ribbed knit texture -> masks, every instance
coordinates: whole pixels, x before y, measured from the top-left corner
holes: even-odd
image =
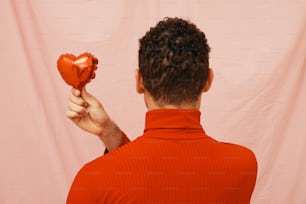
[[[200,112],[195,110],[162,109],[147,112],[144,134],[135,140],[87,164],[80,170],[73,183],[67,199],[67,204],[122,203],[165,203],[169,204],[176,203],[238,204],[249,203],[255,184],[257,172],[257,163],[254,154],[247,148],[237,145],[219,142],[206,135],[200,123]]]

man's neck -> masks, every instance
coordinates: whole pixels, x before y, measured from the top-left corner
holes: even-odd
[[[179,105],[169,104],[167,104],[156,102],[148,92],[145,92],[144,95],[145,104],[146,104],[148,110],[163,109],[193,109],[198,110],[200,109],[201,101],[201,94],[198,99],[199,100],[189,103],[183,103]]]
[[[199,110],[199,107],[195,105],[194,106],[190,105],[179,105],[181,106],[173,105],[165,105],[161,106],[152,106],[148,107],[148,110],[163,109],[192,109]]]
[[[190,109],[199,110],[200,108],[200,103],[199,101],[192,103],[188,103],[179,105],[167,104],[157,104],[157,103],[153,101],[145,103],[147,104],[147,105],[148,110],[163,109]]]

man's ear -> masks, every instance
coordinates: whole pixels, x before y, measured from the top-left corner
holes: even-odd
[[[136,68],[135,72],[136,88],[136,92],[140,94],[144,93],[145,90],[143,82],[143,79],[138,68],[137,70]]]
[[[214,74],[212,69],[210,68],[209,67],[208,73],[208,77],[205,85],[203,89],[203,92],[207,92],[210,88],[212,84],[214,78]]]

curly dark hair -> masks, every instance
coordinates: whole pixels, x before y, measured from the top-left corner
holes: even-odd
[[[189,21],[178,18],[166,18],[159,22],[146,33],[144,37],[140,39],[139,58],[139,65],[140,73],[143,79],[144,85],[146,89],[152,96],[155,101],[161,106],[168,104],[181,106],[181,105],[195,102],[201,93],[207,81],[209,66],[209,55],[210,49],[205,34]]]

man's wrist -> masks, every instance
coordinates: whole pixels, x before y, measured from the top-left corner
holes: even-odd
[[[110,151],[122,145],[122,134],[123,136],[122,132],[118,126],[110,119],[108,119],[102,126],[100,134],[98,135],[99,137],[102,141],[107,149]]]

